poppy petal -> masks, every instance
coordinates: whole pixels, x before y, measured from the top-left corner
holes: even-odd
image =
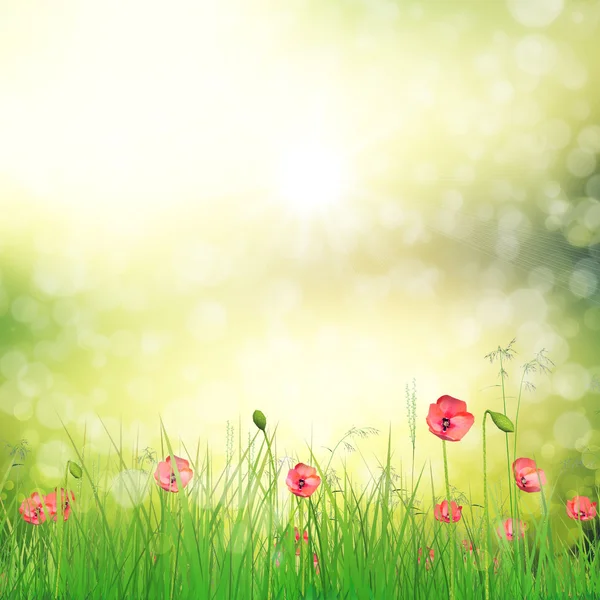
[[[437,400],[437,404],[441,410],[447,418],[451,418],[459,413],[463,413],[467,412],[467,404],[463,401],[448,395],[443,395]]]
[[[295,468],[295,471],[299,474],[299,478],[306,479],[312,476],[316,475],[316,469],[302,463],[298,463]]]
[[[474,424],[474,416],[470,413],[464,413],[452,417],[450,425],[445,433],[450,437],[452,441],[458,441],[462,439]]]
[[[515,474],[515,476],[522,470],[527,468],[535,470],[537,468],[534,460],[529,458],[519,458],[514,461],[513,466],[513,471]]]
[[[442,432],[443,428],[442,421],[445,415],[441,410],[437,404],[431,404],[429,410],[426,420],[427,423],[433,433]]]

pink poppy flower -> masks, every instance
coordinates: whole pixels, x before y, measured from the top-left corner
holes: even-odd
[[[522,490],[526,492],[539,492],[541,489],[541,484],[546,484],[546,479],[544,471],[536,468],[536,464],[534,460],[527,458],[519,458],[514,461],[513,466],[513,471],[517,486]]]
[[[428,547],[427,549],[430,555],[426,557],[425,564],[426,570],[429,570],[431,568],[434,558],[434,549]],[[423,552],[423,548],[419,548],[418,551],[418,564],[422,563],[421,562],[421,557]]]
[[[313,559],[313,563],[316,573],[316,575],[319,575],[320,573],[318,558],[316,553],[314,553]]]
[[[582,496],[576,496],[571,500],[567,500],[566,505],[566,510],[568,515],[571,519],[584,521],[593,519],[597,513],[596,507],[598,503],[594,502],[592,503],[588,497]]]
[[[154,477],[162,489],[172,492],[178,492],[179,490],[177,485],[176,476],[171,464],[171,458],[169,455],[163,462],[159,462],[155,472]],[[182,487],[186,487],[193,476],[193,472],[189,467],[189,462],[182,458],[175,456],[175,460],[181,481]]]
[[[502,524],[497,527],[497,532],[500,537],[509,541],[513,541],[514,537],[513,528],[513,519],[506,519]],[[526,525],[523,521],[519,521],[520,527],[520,537],[524,539]]]
[[[298,542],[299,542],[300,538],[299,529],[296,527],[294,527],[295,535],[295,541]],[[306,529],[303,534],[303,539],[305,543],[308,543],[308,532]]]
[[[286,484],[291,492],[296,495],[302,497],[308,497],[313,494],[320,484],[321,480],[317,473],[315,468],[306,465],[302,463],[298,463],[293,469],[290,469],[286,480]]]
[[[460,441],[473,425],[475,416],[467,411],[467,406],[465,402],[445,394],[439,398],[436,404],[431,404],[426,419],[430,432],[444,440],[451,441]]]
[[[448,508],[448,501],[444,500],[441,504],[436,504],[434,511],[434,515],[436,520],[445,522],[450,524],[450,516]],[[452,521],[455,522],[459,521],[461,517],[462,506],[458,506],[456,502],[452,501],[450,506],[452,513]]]
[[[38,492],[33,492],[30,498],[25,498],[20,507],[19,510],[25,521],[35,525],[38,525],[42,523],[46,520],[46,514],[43,507],[43,502]]]
[[[300,539],[300,535],[299,531],[297,527],[294,527],[295,532],[296,550],[296,556],[299,556],[301,552],[301,546],[299,543]],[[308,532],[306,529],[303,534],[303,539],[305,543],[308,543]]]
[[[49,514],[56,522],[58,517],[57,492],[57,488],[55,491],[45,496],[44,501]],[[69,497],[61,487],[61,496],[63,516],[63,520],[66,521],[69,517],[71,510],[71,503],[75,501],[74,493],[70,490],[71,502],[69,500]]]

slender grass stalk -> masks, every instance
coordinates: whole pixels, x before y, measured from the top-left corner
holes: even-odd
[[[512,462],[510,456],[508,434],[505,434],[507,468],[507,477],[509,493],[510,516],[514,519],[515,517],[513,503],[513,486],[511,486],[511,466]],[[499,355],[501,381],[501,385],[504,415],[507,415],[506,395],[505,386],[505,372],[502,359],[503,354],[502,351]]]
[[[517,448],[518,430],[519,416],[521,403],[522,393],[526,375],[531,368],[531,363],[527,363],[524,367],[519,386],[514,426],[514,440],[512,462],[514,463],[517,457]],[[516,561],[519,567],[518,571],[519,575],[519,580],[521,584],[521,591],[523,591],[523,586],[526,584],[522,576],[521,561],[521,549],[518,543],[515,550],[516,557]],[[518,495],[515,496],[514,509],[514,517],[511,510],[511,518],[513,518],[513,524],[516,523],[520,527],[520,511]],[[525,562],[527,562],[527,555],[528,553],[526,540],[524,545],[525,557]],[[515,494],[518,492],[513,489]],[[508,434],[506,436],[508,440]]]
[[[277,509],[276,505],[277,497],[276,489],[277,477],[277,471],[274,457],[272,452],[271,443],[265,429],[262,429],[266,443],[268,452],[270,458],[269,473],[268,496],[269,494],[268,515],[267,538],[268,543],[267,550],[268,555],[271,550],[271,543],[273,539],[273,517]],[[268,559],[267,564],[267,598],[271,597],[270,596],[272,561]]]
[[[416,446],[416,381],[413,377],[413,384],[412,395],[409,391],[408,384],[406,386],[406,395],[407,413],[410,435],[412,450],[411,473],[411,485],[414,489],[414,470]]]
[[[489,411],[485,411],[482,420],[482,432],[483,454],[483,489],[484,501],[484,529],[483,533],[485,577],[485,600],[489,600],[490,598],[489,554],[489,531],[490,527],[489,520],[489,509],[487,483],[487,457],[486,434],[486,418]]]
[[[443,455],[445,479],[446,493],[450,516],[449,528],[449,540],[450,562],[449,585],[449,600],[454,600],[454,579],[455,555],[454,551],[455,535],[453,516],[451,501],[449,480],[448,467],[446,444],[446,440],[442,440],[443,448]]]
[[[58,554],[55,585],[54,596],[55,600],[59,599],[59,589],[61,568],[65,530],[65,525],[63,515],[63,511],[66,510],[66,505],[63,507],[63,500],[62,489],[57,489],[56,495],[57,497],[57,525],[59,529],[60,538],[60,542]],[[68,488],[68,476],[69,474],[71,461],[67,461],[65,468],[64,485],[65,503],[69,503]],[[81,469],[79,469],[79,479],[81,476]]]

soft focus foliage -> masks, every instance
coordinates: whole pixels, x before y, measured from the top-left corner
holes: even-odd
[[[76,459],[62,429],[64,424],[85,440],[85,454],[98,464],[114,450],[106,433],[141,457],[144,448],[158,447],[157,416],[182,444],[206,443],[225,461],[232,444],[225,422],[235,424],[235,444],[249,433],[237,421],[260,406],[292,455],[306,445],[327,446],[359,422],[398,434],[397,456],[410,457],[417,436],[416,465],[428,460],[437,479],[443,474],[439,446],[423,424],[429,406],[443,389],[466,401],[472,414],[502,410],[497,366],[482,359],[490,349],[515,337],[518,354],[505,363],[507,394],[517,396],[524,365],[544,348],[554,363],[551,373],[529,369],[524,375],[518,455],[535,457],[562,498],[593,494],[600,477],[600,426],[598,422],[600,302],[600,57],[600,6],[596,0],[526,0],[440,2],[273,0],[159,3],[84,0],[60,5],[33,0],[0,4],[0,213],[0,438],[29,488],[57,485],[67,461]],[[139,501],[148,491],[145,459],[114,484],[124,504]],[[419,381],[419,402],[409,440],[399,399],[412,377]],[[454,484],[466,490],[472,473],[470,456],[449,443]],[[360,480],[368,475],[359,453],[349,453],[347,467]],[[505,474],[501,455],[488,457],[490,481]],[[482,436],[474,430],[461,440],[462,449],[479,451]],[[366,454],[382,449],[383,437],[366,440]],[[563,504],[549,507],[558,527],[564,515]],[[17,478],[13,476],[0,499],[11,498]],[[490,444],[505,434],[489,430]],[[528,510],[540,512],[533,493]]]

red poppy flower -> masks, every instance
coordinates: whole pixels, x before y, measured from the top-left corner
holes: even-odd
[[[169,455],[163,462],[159,462],[156,470],[154,476],[160,487],[166,491],[175,492],[179,491],[174,471],[171,464],[171,458]],[[175,460],[181,481],[182,487],[186,487],[193,476],[193,472],[189,467],[189,462],[182,458],[175,456]]]
[[[596,507],[598,503],[594,502],[592,503],[588,497],[582,496],[576,496],[571,500],[567,500],[566,505],[566,510],[568,515],[571,519],[584,521],[593,519],[597,513]]]
[[[467,406],[465,402],[445,394],[439,398],[436,404],[431,404],[426,419],[430,432],[444,440],[451,441],[460,441],[469,430],[474,422],[474,415],[467,411]]]
[[[43,507],[42,500],[38,492],[33,492],[30,498],[25,498],[20,507],[19,511],[22,515],[25,521],[35,525],[38,525],[42,523],[46,520],[46,514]]]
[[[56,521],[58,516],[57,493],[57,488],[56,490],[45,496],[44,501],[49,515]],[[63,516],[63,520],[66,521],[69,517],[71,510],[71,503],[75,501],[74,493],[70,490],[71,502],[70,502],[68,496],[63,488],[61,488],[61,497]]]
[[[308,466],[302,463],[298,463],[293,469],[290,469],[286,480],[286,484],[291,492],[296,495],[302,497],[309,497],[317,489],[321,482],[321,480],[317,473],[315,468]]]
[[[513,528],[513,519],[506,519],[502,524],[497,527],[497,532],[500,537],[509,541],[513,541],[514,537]],[[526,525],[523,521],[519,521],[520,537],[524,539]]]
[[[295,541],[299,543],[300,537],[299,529],[296,527],[294,527],[295,535]],[[303,534],[303,538],[305,543],[308,543],[308,532],[306,529]]]
[[[539,492],[541,489],[541,484],[546,484],[546,479],[544,471],[536,468],[536,464],[534,460],[527,458],[519,458],[513,462],[513,471],[517,486],[522,490],[526,492]]]
[[[300,539],[300,535],[299,531],[297,527],[294,527],[295,532],[296,550],[296,556],[299,556],[301,552],[301,547],[299,543]],[[303,534],[303,539],[305,543],[308,543],[308,532],[306,529]]]
[[[432,548],[428,548],[426,549],[429,551],[429,555],[430,556],[426,557],[425,564],[426,570],[430,569],[433,562],[434,556],[434,549]],[[418,564],[422,563],[421,562],[421,557],[423,552],[423,548],[419,548],[418,551]]]
[[[450,516],[448,508],[448,501],[444,500],[441,504],[435,504],[434,515],[436,520],[445,522],[450,524]],[[452,513],[452,521],[455,522],[459,521],[461,517],[462,506],[458,506],[456,502],[452,501],[450,506]]]

